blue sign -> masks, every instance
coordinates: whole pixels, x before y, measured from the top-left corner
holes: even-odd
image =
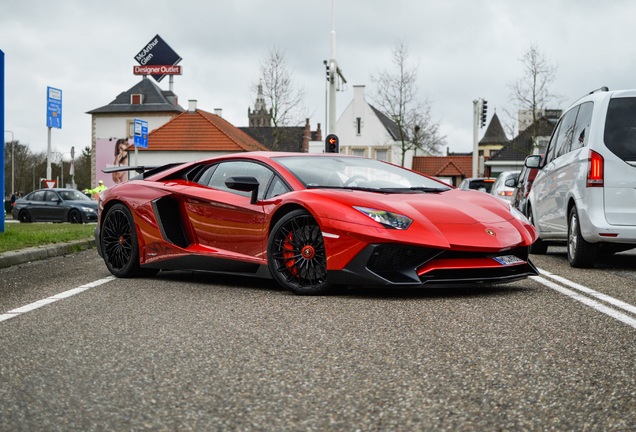
[[[134,119],[134,146],[142,148],[148,148],[148,122],[143,120],[138,119]]]
[[[46,125],[50,128],[55,128],[62,129],[62,90],[50,87],[47,87],[47,120]]]

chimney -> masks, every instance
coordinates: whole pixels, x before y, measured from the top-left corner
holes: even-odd
[[[215,108],[214,110],[214,114],[220,117],[222,117],[222,108]]]
[[[197,100],[190,99],[188,102],[188,112],[194,113],[196,111],[197,107]]]

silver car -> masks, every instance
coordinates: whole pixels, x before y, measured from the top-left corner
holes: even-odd
[[[506,201],[511,202],[515,188],[516,181],[521,171],[503,171],[497,178],[490,191],[491,194],[496,196]]]
[[[528,197],[528,214],[540,237],[531,248],[532,253],[545,253],[550,244],[566,244],[569,263],[574,267],[593,267],[599,254],[609,254],[629,249],[636,248],[636,90],[610,91],[606,88],[602,88],[579,99],[563,114],[552,135],[543,160],[539,155],[527,157],[525,164],[528,168],[539,168]]]

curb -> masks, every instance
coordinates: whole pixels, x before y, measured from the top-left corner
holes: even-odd
[[[7,268],[12,266],[62,255],[73,253],[82,250],[89,249],[95,247],[95,239],[88,239],[86,240],[77,240],[75,241],[35,247],[14,251],[10,251],[0,254],[0,269]]]

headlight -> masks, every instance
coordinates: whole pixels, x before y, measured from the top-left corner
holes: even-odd
[[[357,210],[379,223],[388,228],[403,230],[407,229],[413,221],[409,218],[402,215],[382,210],[360,207],[353,207]]]
[[[82,207],[81,209],[84,211],[89,213],[97,211],[95,209],[88,207]]]
[[[531,224],[528,220],[525,215],[524,215],[510,203],[508,203],[509,208],[512,215],[519,220],[528,224]]]

